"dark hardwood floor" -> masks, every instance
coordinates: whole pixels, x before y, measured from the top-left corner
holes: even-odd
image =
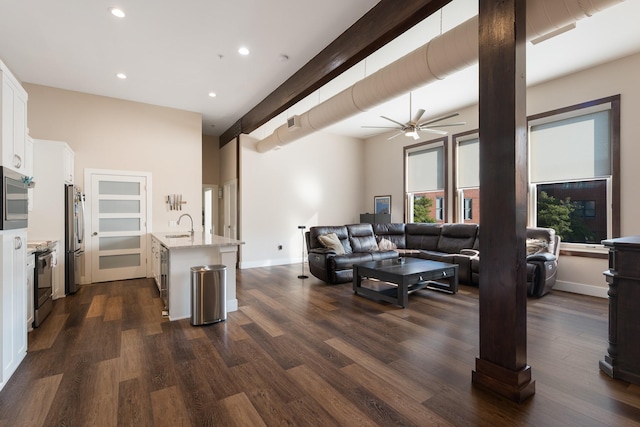
[[[473,387],[470,378],[478,352],[478,289],[464,286],[456,296],[425,289],[412,295],[406,310],[353,295],[350,284],[328,286],[314,278],[299,280],[300,265],[238,270],[238,312],[229,313],[227,322],[194,328],[185,320],[170,322],[160,316],[162,307],[153,280],[135,280],[83,286],[77,294],[55,301],[53,311],[42,327],[30,333],[28,355],[0,394],[0,426],[358,426],[443,425],[466,426],[640,426],[640,386],[609,378],[598,370],[598,363],[607,348],[608,308],[606,300],[554,291],[541,299],[528,300],[528,358],[536,384],[536,395],[520,405]]]

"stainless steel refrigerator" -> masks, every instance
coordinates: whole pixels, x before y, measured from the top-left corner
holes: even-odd
[[[78,291],[80,280],[84,254],[84,196],[78,188],[72,185],[65,185],[65,290],[65,294],[72,294]]]

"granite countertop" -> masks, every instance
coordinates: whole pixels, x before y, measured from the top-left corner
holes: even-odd
[[[188,231],[176,231],[174,232],[153,232],[152,236],[156,237],[163,245],[170,249],[206,247],[238,246],[244,244],[244,242],[226,237],[196,232],[194,236],[190,236]],[[174,236],[181,236],[179,237],[172,237]]]

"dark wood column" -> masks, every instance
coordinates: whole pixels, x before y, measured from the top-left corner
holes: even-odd
[[[481,215],[482,220],[480,244],[481,262],[480,283],[480,356],[476,360],[476,368],[472,376],[474,384],[491,390],[514,401],[521,402],[535,393],[535,383],[531,378],[531,368],[527,365],[526,295],[526,260],[525,250],[527,203],[526,104],[526,22],[525,18],[526,0],[479,0],[479,108]]]

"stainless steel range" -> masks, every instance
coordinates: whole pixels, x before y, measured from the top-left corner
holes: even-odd
[[[54,262],[52,250],[56,242],[48,241],[40,241],[38,242],[28,242],[28,247],[34,251],[35,259],[34,286],[33,305],[34,303],[34,316],[33,327],[39,327],[51,311],[52,307],[53,269]]]

